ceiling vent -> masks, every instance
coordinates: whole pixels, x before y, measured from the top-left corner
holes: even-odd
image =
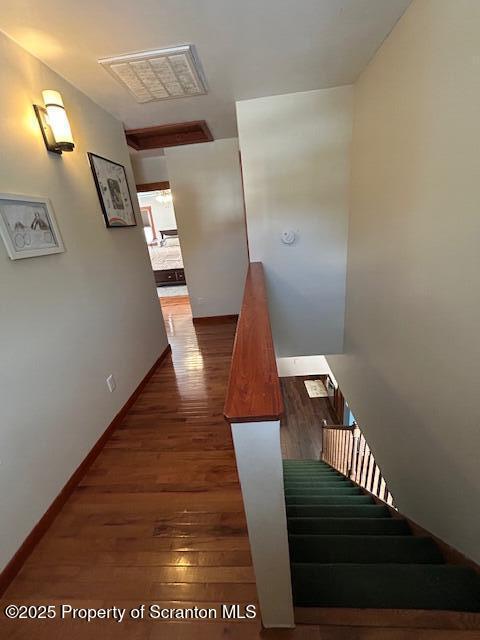
[[[98,62],[129,90],[139,103],[202,95],[207,93],[199,62],[192,44],[176,47],[100,59]]]

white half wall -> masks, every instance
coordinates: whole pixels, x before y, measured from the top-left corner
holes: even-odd
[[[247,522],[248,533],[263,626],[267,628],[294,628],[294,617],[288,539],[284,484],[279,421],[266,421],[264,422],[232,423],[231,425],[236,461]]]
[[[304,356],[342,352],[343,343],[348,213],[349,159],[352,124],[352,86],[291,94],[237,102],[237,113],[242,162],[250,255],[251,261],[262,261],[265,268],[273,333],[277,355],[281,357]],[[292,230],[298,235],[295,243],[289,246],[281,242],[281,232]]]
[[[182,252],[193,317],[202,317],[237,314],[240,309],[248,262],[244,209],[237,139],[221,139],[214,142],[170,148],[166,149],[167,164]]]
[[[0,238],[0,461],[0,568],[10,559],[167,345],[167,341],[141,225],[134,228],[106,229],[86,153],[91,151],[125,165],[138,221],[139,213],[132,171],[122,125],[74,87],[0,33],[0,92],[2,108],[1,125],[0,192],[47,197],[51,200],[66,249],[65,253],[11,261]],[[47,88],[62,92],[76,144],[75,151],[60,156],[47,152],[31,105],[41,102],[41,91]],[[113,372],[118,386],[113,394],[107,391],[106,377]]]
[[[480,40],[480,3],[469,0],[415,0],[357,82],[352,167],[352,199],[349,246],[345,355],[329,358],[330,365],[386,477],[400,511],[472,558],[480,562],[480,414],[479,397],[480,375],[480,298],[478,282],[480,270],[480,174],[479,170]]]

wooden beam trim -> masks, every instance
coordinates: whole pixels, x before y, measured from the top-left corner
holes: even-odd
[[[137,150],[161,148],[208,142],[213,141],[213,136],[205,120],[189,122],[163,125],[141,129],[126,130],[125,134],[128,145]]]
[[[197,121],[190,121],[178,123],[170,123],[162,125],[148,127],[135,129],[130,129],[125,131],[126,135],[141,136],[148,136],[154,134],[158,134],[161,132],[171,133],[180,130],[178,129],[186,130],[198,129],[207,124],[205,120],[201,120]]]
[[[158,181],[160,182],[145,183],[137,184],[136,186],[137,192],[146,192],[170,189],[170,185],[169,181]]]

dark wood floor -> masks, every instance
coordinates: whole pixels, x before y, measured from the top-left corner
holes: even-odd
[[[75,607],[134,607],[157,602],[167,607],[214,606],[220,603],[256,603],[256,591],[242,502],[229,427],[223,422],[222,411],[236,323],[228,320],[193,326],[187,298],[164,298],[162,305],[173,353],[155,373],[119,429],[115,433],[8,590],[0,604],[1,612],[7,604],[70,604]],[[250,640],[264,638],[291,640],[417,640],[470,638],[474,635],[413,630],[298,627],[292,631],[262,632],[260,622],[203,622],[101,621],[94,624],[76,620],[7,621],[0,613],[0,637],[15,640],[191,640]],[[297,398],[295,390],[287,394]]]
[[[329,400],[325,398],[310,398],[305,387],[304,381],[308,379],[316,379],[322,376],[304,376],[302,377],[287,377],[281,378],[281,384],[285,407],[285,414],[281,424],[281,440],[282,454],[284,458],[299,459],[319,459],[322,451],[322,420],[326,419],[329,424],[335,424],[337,420],[330,408]]]

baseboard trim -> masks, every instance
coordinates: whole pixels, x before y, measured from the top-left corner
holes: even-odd
[[[193,324],[199,323],[200,324],[210,323],[214,323],[220,321],[234,320],[238,320],[239,314],[233,314],[231,315],[223,315],[211,316],[197,317],[193,317]]]
[[[98,456],[112,434],[121,423],[151,377],[163,361],[171,353],[171,347],[169,343],[165,349],[141,381],[135,390],[94,445],[90,451],[74,472],[48,509],[24,541],[13,557],[0,574],[0,597],[4,593],[38,543],[50,526],[74,490],[83,478],[90,467]]]

